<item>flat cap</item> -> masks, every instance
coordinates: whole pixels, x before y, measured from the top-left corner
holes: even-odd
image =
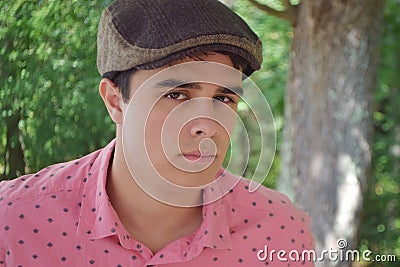
[[[116,0],[104,10],[100,20],[98,31],[98,40],[97,63],[99,72],[103,76],[108,73],[127,70],[132,68],[143,69],[152,69],[161,67],[191,54],[210,50],[215,51],[226,51],[242,57],[247,63],[247,68],[243,71],[247,76],[259,69],[262,62],[261,42],[257,36],[239,16],[223,4],[216,0]]]

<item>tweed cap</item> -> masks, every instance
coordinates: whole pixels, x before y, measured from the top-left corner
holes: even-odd
[[[116,0],[104,10],[100,20],[97,39],[98,48],[97,63],[100,74],[105,78],[110,73],[127,70],[132,68],[143,69],[152,69],[160,67],[194,53],[199,53],[211,50],[230,52],[243,58],[247,63],[246,69],[242,71],[248,76],[260,68],[262,61],[261,42],[257,36],[239,16],[217,0]]]

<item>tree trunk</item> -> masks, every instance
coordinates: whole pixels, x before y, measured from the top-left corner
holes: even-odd
[[[4,119],[6,127],[6,141],[7,141],[5,149],[4,160],[3,167],[4,165],[4,172],[0,177],[0,181],[6,179],[11,179],[24,174],[25,168],[24,151],[20,140],[21,134],[18,125],[20,121],[21,117],[21,112],[19,108],[10,116],[6,116]]]
[[[317,251],[330,248],[338,250],[337,240],[343,238],[348,242],[347,249],[355,247],[363,194],[367,184],[371,160],[372,96],[376,83],[376,75],[381,23],[384,3],[380,0],[326,0],[320,1],[302,0],[298,8],[291,54],[291,64],[285,102],[285,124],[282,152],[282,165],[281,176],[278,182],[278,189],[288,194],[295,203],[309,213],[312,219],[312,229],[315,235]],[[351,262],[334,263],[327,259],[323,262],[316,263],[317,266],[350,266]]]

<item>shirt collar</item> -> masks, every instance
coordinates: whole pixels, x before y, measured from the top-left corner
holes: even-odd
[[[86,181],[82,201],[80,214],[77,231],[78,235],[87,235],[92,239],[99,239],[114,235],[118,235],[123,246],[124,240],[129,239],[129,234],[125,229],[119,219],[109,200],[106,190],[107,175],[109,164],[115,148],[115,140],[113,140],[101,151],[90,169]],[[205,246],[213,249],[232,249],[232,241],[230,235],[228,206],[230,206],[227,198],[220,198],[212,202],[203,206],[203,221],[201,226],[193,235],[193,240],[192,245],[188,252],[194,257],[201,253],[202,250]],[[228,192],[235,184],[231,183],[232,179],[225,179],[229,173],[222,169],[216,174],[220,182],[214,183],[212,187],[207,187],[204,191],[204,198],[209,199],[222,192]],[[131,249],[140,248],[138,244],[133,244],[130,242],[126,242]]]
[[[172,242],[166,247],[167,251],[162,250],[160,253],[165,254],[162,260],[158,257],[154,257],[146,263],[150,265],[153,265],[188,261],[200,255],[205,247],[212,249],[225,250],[232,250],[232,242],[230,228],[230,218],[228,213],[230,204],[228,198],[221,198],[203,206],[203,221],[199,229],[191,235]],[[203,195],[205,197],[217,191],[221,184],[215,184],[213,190],[205,189]]]
[[[220,201],[203,206],[203,212],[204,236],[204,241],[203,246],[215,249],[232,249],[232,242],[230,234],[229,224],[227,219],[229,215],[226,212],[224,201],[220,200]]]
[[[121,226],[121,224],[109,201],[106,191],[106,186],[108,167],[115,148],[115,140],[113,140],[101,151],[91,167],[89,171],[84,190],[81,207],[81,211],[78,224],[78,234],[88,235],[92,239],[97,239],[117,234],[117,228]]]
[[[204,246],[216,249],[232,249],[232,244],[230,228],[230,206],[231,208],[230,198],[224,195],[228,195],[232,188],[238,183],[240,179],[239,177],[235,177],[227,171],[221,168],[217,175],[216,182],[209,186],[204,191],[204,195],[205,203],[208,203],[203,206],[203,223],[205,226],[207,232],[204,242]],[[209,203],[208,199],[212,201]]]

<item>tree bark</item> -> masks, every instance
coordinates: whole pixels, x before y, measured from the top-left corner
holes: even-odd
[[[372,96],[376,83],[376,78],[380,33],[384,2],[380,0],[324,0],[318,1],[302,0],[298,9],[291,54],[291,64],[286,92],[285,107],[285,123],[282,151],[282,164],[281,175],[278,181],[278,189],[288,194],[295,203],[309,213],[312,219],[312,229],[315,235],[317,251],[330,248],[338,250],[337,239],[344,238],[348,243],[347,249],[355,247],[363,194],[366,188],[371,162]],[[315,264],[318,266],[350,266],[351,262],[334,263],[328,260]]]
[[[10,179],[14,178],[23,174],[25,170],[25,164],[24,153],[20,138],[21,133],[18,127],[21,117],[21,112],[19,108],[10,116],[6,116],[4,119],[6,127],[6,139],[7,141],[5,149],[4,160],[3,167],[4,165],[4,172],[0,177],[0,181],[6,179]]]

